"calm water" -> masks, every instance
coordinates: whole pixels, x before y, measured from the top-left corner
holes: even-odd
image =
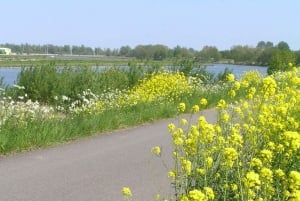
[[[0,71],[0,77],[3,77],[4,79],[4,84],[13,85],[16,80],[18,75],[21,70],[22,69],[17,67],[15,68],[7,68],[3,67],[3,69],[1,66]]]
[[[209,72],[215,73],[216,75],[219,73],[223,73],[226,68],[227,68],[233,72],[234,75],[235,73],[236,78],[240,78],[243,74],[245,72],[253,70],[257,70],[259,72],[263,75],[267,75],[267,67],[257,66],[240,65],[224,64],[212,64],[214,65],[207,66],[206,69]]]
[[[227,68],[233,72],[237,78],[241,77],[243,73],[251,70],[255,70],[259,71],[262,75],[267,75],[267,69],[266,67],[256,66],[249,66],[225,64],[214,64],[206,67],[206,70],[209,72],[215,73],[216,74],[224,72],[224,69]],[[4,77],[4,83],[9,85],[13,85],[15,82],[19,73],[21,70],[22,69],[17,67],[13,68],[8,68],[2,67],[4,68],[0,68],[0,77]]]

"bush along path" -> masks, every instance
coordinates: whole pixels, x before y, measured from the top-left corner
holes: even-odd
[[[216,107],[217,113],[217,123],[212,124],[208,122],[205,116],[199,116],[196,123],[191,123],[186,119],[182,119],[179,124],[170,123],[168,127],[172,139],[173,147],[172,155],[174,159],[174,166],[168,170],[168,175],[173,184],[175,192],[173,196],[164,200],[196,201],[213,200],[271,200],[285,200],[296,201],[300,199],[300,135],[299,131],[300,109],[299,105],[300,73],[299,68],[294,68],[290,71],[277,73],[261,79],[254,79],[242,80],[239,85],[230,75],[227,80],[233,84],[228,95],[233,98],[242,87],[247,88],[244,98],[233,105],[223,99],[219,100]],[[158,145],[153,148],[154,154],[161,158],[160,148],[164,149]],[[186,108],[184,103],[179,103],[178,111],[184,112]],[[200,105],[194,105],[195,112]]]

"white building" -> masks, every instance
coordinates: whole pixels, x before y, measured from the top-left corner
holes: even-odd
[[[6,55],[11,55],[12,53],[10,48],[1,48],[0,46],[0,52],[3,52],[4,50],[5,54]]]

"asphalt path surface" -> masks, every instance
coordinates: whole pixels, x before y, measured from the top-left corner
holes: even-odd
[[[54,147],[8,156],[0,156],[0,201],[122,201],[123,199],[121,192],[123,186],[127,186],[131,188],[134,201],[153,201],[155,194],[159,193],[163,197],[171,197],[173,193],[167,174],[168,170],[172,168],[173,161],[171,160],[172,146],[171,137],[167,128],[168,123],[177,123],[179,118],[162,120],[154,123],[112,132]],[[204,115],[209,122],[214,122],[216,116],[214,110],[207,110],[194,116]],[[151,152],[151,148],[157,145],[162,147],[162,158],[154,156]]]

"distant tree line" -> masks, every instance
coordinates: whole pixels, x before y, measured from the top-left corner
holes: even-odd
[[[11,49],[15,54],[62,54],[85,55],[98,55],[115,56],[134,57],[138,59],[161,60],[177,58],[195,58],[202,62],[226,62],[238,64],[247,64],[268,66],[277,59],[286,60],[296,64],[300,64],[300,50],[296,51],[292,51],[287,43],[283,41],[280,42],[276,45],[269,41],[261,41],[257,43],[256,47],[237,45],[228,50],[219,51],[215,46],[205,46],[199,51],[192,48],[188,48],[179,46],[172,48],[160,44],[154,45],[138,45],[133,48],[129,46],[123,46],[118,49],[102,48],[99,47],[93,48],[82,45],[81,46],[69,45],[59,46],[50,44],[46,45],[37,45],[23,44],[19,45],[13,44],[0,44],[0,47],[6,47]]]

